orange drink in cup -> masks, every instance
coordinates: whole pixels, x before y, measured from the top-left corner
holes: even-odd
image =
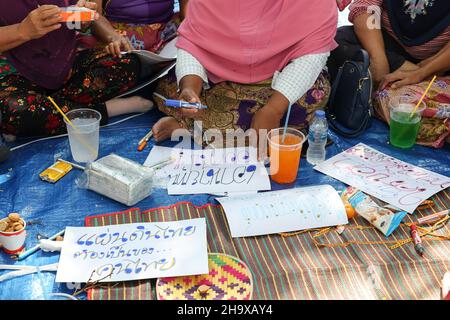
[[[283,134],[284,128],[272,129],[268,134],[269,151],[270,161],[270,174],[273,181],[280,184],[286,184],[295,182],[300,162],[302,147],[306,139],[303,133],[298,130],[290,128],[287,128],[285,137],[283,142]]]

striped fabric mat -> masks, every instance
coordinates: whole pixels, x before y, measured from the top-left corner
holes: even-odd
[[[190,203],[179,203],[172,206],[153,209],[140,213],[138,209],[132,209],[122,213],[91,217],[86,218],[86,226],[97,226],[122,223],[168,221],[203,217],[207,218],[208,248],[209,252],[220,252],[238,257],[246,263],[252,272],[254,281],[253,299],[436,299],[440,299],[440,285],[445,272],[450,271],[450,241],[424,241],[425,257],[419,257],[411,243],[391,251],[386,245],[355,245],[334,248],[316,247],[312,240],[313,232],[305,233],[289,237],[277,235],[231,239],[224,212],[220,206],[207,205],[200,207],[196,207]],[[120,283],[90,290],[88,298],[99,300],[132,299],[154,299],[154,280],[146,280]],[[381,233],[373,229],[357,230],[346,230],[340,237],[334,230],[320,238],[321,243],[340,243],[351,240],[366,241],[381,241],[386,239]],[[450,206],[450,190],[446,190],[433,197],[435,204],[434,208],[418,211],[413,219],[446,209]],[[401,225],[388,240],[409,239],[409,227]],[[368,226],[367,222],[358,216],[349,225]],[[439,231],[448,234],[450,230],[447,226]],[[414,222],[409,215],[404,222]]]

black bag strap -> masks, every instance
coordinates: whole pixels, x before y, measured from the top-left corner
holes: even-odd
[[[370,59],[369,55],[367,51],[363,49],[361,49],[356,53],[355,58],[356,60],[360,60],[358,59],[362,58],[363,68],[362,70],[368,72],[370,64]],[[367,72],[364,76],[368,76]]]

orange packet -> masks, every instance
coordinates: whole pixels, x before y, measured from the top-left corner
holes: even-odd
[[[97,11],[82,7],[77,7],[73,6],[71,7],[61,8],[62,12],[61,13],[60,12],[61,18],[60,22],[87,22],[94,21],[96,18]]]

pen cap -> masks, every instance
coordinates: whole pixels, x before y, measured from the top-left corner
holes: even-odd
[[[169,107],[180,107],[181,101],[177,100],[172,100],[169,99],[165,100],[165,105]]]

